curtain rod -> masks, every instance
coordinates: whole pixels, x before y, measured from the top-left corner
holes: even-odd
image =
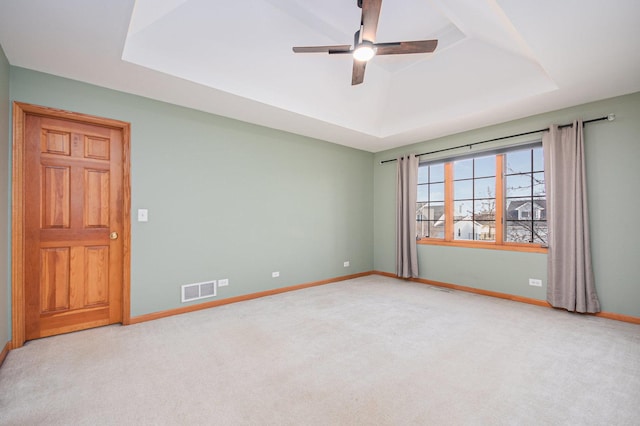
[[[535,130],[507,136],[500,137],[472,143],[462,145],[428,152],[422,153],[417,155],[418,157],[430,154],[438,153],[467,147],[471,149],[474,145],[478,145],[491,142],[522,136],[543,132],[548,130],[548,128],[543,129]],[[609,115],[589,120],[583,121],[583,125],[594,122],[606,120],[611,121],[615,120],[615,114],[609,114]],[[397,161],[397,159],[393,158],[388,160],[380,161],[380,164]],[[571,124],[567,124],[559,125],[558,128],[563,128],[573,126],[572,122]]]

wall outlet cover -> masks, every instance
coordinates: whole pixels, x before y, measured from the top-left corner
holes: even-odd
[[[542,287],[542,280],[538,279],[534,279],[530,278],[529,281],[529,285],[531,286]]]

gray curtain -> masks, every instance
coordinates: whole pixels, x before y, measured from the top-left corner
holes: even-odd
[[[397,159],[397,183],[396,238],[396,252],[397,256],[396,265],[396,273],[399,277],[408,278],[414,278],[418,276],[418,269],[416,239],[416,213],[417,191],[417,179],[419,160],[415,155],[410,155],[406,157],[401,157]]]
[[[587,200],[584,150],[583,122],[574,120],[573,126],[560,128],[555,125],[543,134],[543,150],[545,158],[545,174],[547,205],[547,218],[549,230],[548,241],[549,249],[548,253],[547,300],[553,307],[562,308],[572,312],[593,313],[600,311],[600,305],[596,292],[591,260]]]

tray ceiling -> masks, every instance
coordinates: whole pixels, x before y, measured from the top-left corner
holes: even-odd
[[[94,1],[78,0],[15,0],[0,3],[0,41],[11,64],[103,86],[374,152],[543,112],[640,90],[640,26],[635,22],[640,15],[640,1],[620,0],[603,5],[601,0],[570,1],[472,0],[383,0],[377,42],[438,38],[441,42],[433,54],[377,56],[368,64],[364,84],[351,87],[351,59],[350,55],[294,54],[290,48],[295,45],[351,44],[361,16],[355,1],[247,0],[240,2],[213,2],[206,0],[128,0]]]

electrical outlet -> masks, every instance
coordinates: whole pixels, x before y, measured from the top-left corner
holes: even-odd
[[[531,286],[542,287],[542,280],[538,279],[529,278],[529,285]]]
[[[343,265],[345,266],[343,267],[349,267],[350,265],[350,261],[345,261]]]
[[[280,276],[280,273],[276,271],[277,272],[272,272],[272,278],[276,278]]]
[[[217,283],[218,287],[228,286],[229,284],[229,280],[227,279],[219,279]]]

